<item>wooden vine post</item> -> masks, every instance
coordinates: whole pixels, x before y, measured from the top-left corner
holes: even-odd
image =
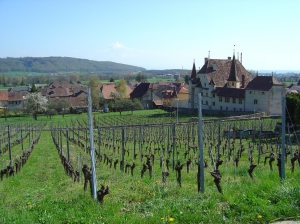
[[[285,118],[286,112],[285,114],[286,106],[286,102],[285,95],[282,99],[282,133],[281,156],[281,179],[285,180],[285,129],[286,125],[285,124],[286,120]]]
[[[124,167],[125,160],[124,162],[125,148],[124,146],[125,142],[124,127],[122,127],[122,154],[120,167],[121,171],[125,172],[124,171],[124,170],[125,165]]]
[[[12,154],[11,150],[10,137],[10,127],[8,124],[8,143],[9,155],[10,165],[11,167],[13,163],[12,162]]]
[[[172,131],[172,158],[173,172],[175,169],[175,125],[173,122]]]
[[[67,147],[67,160],[69,163],[70,159],[70,155],[69,142],[69,136],[68,125],[66,128],[66,133]]]
[[[203,145],[203,134],[202,130],[203,126],[202,117],[201,96],[200,92],[198,95],[198,133],[199,151],[199,156],[198,173],[198,177],[200,181],[198,181],[198,193],[200,190],[203,194],[204,192],[204,164]]]

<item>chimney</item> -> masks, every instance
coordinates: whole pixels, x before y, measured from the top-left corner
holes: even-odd
[[[242,52],[241,54],[241,60],[240,61],[242,65]]]
[[[242,83],[241,88],[245,88],[245,75],[243,73],[242,78]]]
[[[231,57],[228,56],[228,60],[231,60]]]

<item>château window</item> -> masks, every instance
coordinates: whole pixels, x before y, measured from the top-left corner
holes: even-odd
[[[242,104],[243,102],[243,100],[241,99],[239,99],[239,104]]]
[[[206,97],[208,97],[208,93],[206,93]]]
[[[208,101],[206,101],[206,105],[208,105]]]
[[[249,91],[249,94],[252,94],[252,91]]]
[[[213,98],[215,98],[215,94],[213,94]]]
[[[262,96],[263,95],[266,93],[262,92]]]
[[[215,102],[212,102],[212,105],[215,106]]]
[[[256,99],[254,99],[254,104],[258,104],[258,100]]]
[[[228,103],[230,102],[230,98],[226,97],[225,98],[225,102]]]
[[[236,98],[233,98],[232,101],[235,105],[236,102]]]
[[[203,92],[201,92],[201,96],[203,96]]]
[[[219,97],[219,102],[222,102],[222,97]]]

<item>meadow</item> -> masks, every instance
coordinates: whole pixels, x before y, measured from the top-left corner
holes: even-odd
[[[258,119],[229,121],[225,119],[205,118],[202,124],[205,168],[204,173],[204,192],[199,191],[198,170],[199,147],[198,142],[198,124],[193,117],[180,114],[178,119],[163,111],[155,110],[151,111],[128,111],[120,113],[93,113],[94,135],[96,158],[96,169],[97,189],[108,186],[110,191],[104,198],[104,204],[100,203],[92,197],[89,188],[84,192],[84,179],[81,171],[83,163],[90,164],[88,123],[87,114],[71,115],[58,115],[51,117],[39,116],[37,122],[31,117],[0,119],[0,150],[0,169],[5,168],[10,162],[9,152],[6,148],[9,124],[12,157],[15,162],[23,152],[29,151],[33,141],[38,140],[34,146],[27,161],[18,173],[0,181],[0,223],[267,223],[283,220],[299,220],[300,200],[300,172],[297,160],[293,171],[291,160],[298,147],[298,143],[293,139],[287,138],[286,149],[292,154],[287,154],[285,166],[285,179],[280,178],[276,159],[280,152],[280,138],[275,137],[263,138],[261,132],[273,131],[278,119]],[[74,169],[81,172],[79,183],[69,176],[62,163],[62,156],[67,159]],[[236,129],[258,130],[256,134],[240,137],[230,135]],[[217,165],[221,175],[220,183],[221,193],[217,187],[213,175]],[[268,158],[264,164],[266,157],[271,155],[272,150],[276,160],[270,165]],[[253,178],[248,174],[251,163],[257,165],[253,171]],[[143,173],[144,164],[148,165]]]

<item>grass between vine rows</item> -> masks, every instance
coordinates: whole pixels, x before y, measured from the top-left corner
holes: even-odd
[[[140,178],[140,166],[136,167],[133,177],[119,170],[119,165],[116,170],[98,161],[96,170],[98,187],[102,184],[110,186],[110,193],[104,199],[104,205],[100,204],[91,197],[89,191],[83,192],[83,182],[75,183],[65,173],[57,151],[51,137],[50,131],[43,131],[39,142],[35,147],[28,161],[19,173],[0,182],[0,223],[268,223],[273,220],[286,218],[299,219],[300,205],[300,172],[297,164],[294,174],[290,170],[290,165],[287,164],[285,181],[280,181],[276,165],[272,165],[275,170],[271,171],[261,164],[254,171],[254,180],[249,179],[247,161],[242,161],[236,171],[236,178],[234,178],[232,162],[221,167],[223,179],[221,183],[223,194],[218,193],[210,173],[212,169],[211,165],[205,169],[205,194],[198,193],[196,182],[196,167],[192,167],[191,173],[187,174],[184,167],[182,178],[182,187],[180,188],[176,182],[176,174],[172,172],[166,184],[162,184],[159,164],[155,164],[153,178],[146,174],[144,178]]]

